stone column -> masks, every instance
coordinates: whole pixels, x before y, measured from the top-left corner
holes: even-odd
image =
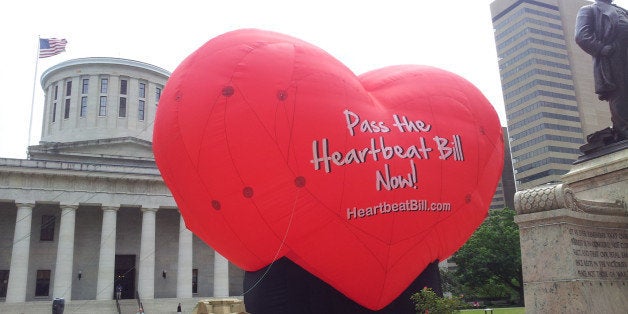
[[[114,207],[108,207],[102,206],[103,214],[102,229],[101,236],[97,283],[96,298],[98,300],[112,300],[113,296],[115,271],[115,257],[117,212],[118,208]]]
[[[54,276],[53,298],[63,298],[67,301],[71,300],[73,269],[74,241],[75,229],[75,221],[77,205],[61,205],[61,216],[56,264]]]
[[[157,209],[153,208],[142,208],[142,219],[141,242],[139,267],[138,290],[141,299],[154,299],[155,258],[155,226]]]
[[[177,298],[192,298],[193,295],[192,290],[192,283],[193,239],[193,235],[186,227],[182,216],[180,217],[179,240],[177,271]]]
[[[217,252],[215,250],[214,255],[214,281],[213,283],[214,297],[218,298],[229,297],[229,273],[228,269],[229,267],[228,260]]]
[[[25,302],[26,294],[28,268],[29,264],[29,255],[31,235],[32,211],[35,205],[34,203],[16,203],[17,209],[17,214],[12,251],[11,256],[10,273],[5,301],[7,303]]]

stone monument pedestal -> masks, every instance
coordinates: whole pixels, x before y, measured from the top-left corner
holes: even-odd
[[[234,298],[222,298],[218,299],[211,299],[199,301],[194,309],[192,313],[195,314],[247,314],[243,300],[238,299]]]
[[[539,187],[515,193],[516,222],[520,229],[520,236],[526,313],[628,313],[628,210],[626,204],[628,197],[628,148],[576,163],[570,172],[563,176],[563,183]]]

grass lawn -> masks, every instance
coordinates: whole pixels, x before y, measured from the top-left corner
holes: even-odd
[[[523,307],[511,308],[496,308],[488,307],[493,309],[493,313],[496,314],[524,314],[525,312],[524,308]],[[485,313],[484,309],[474,309],[472,310],[461,310],[460,313],[465,314],[483,314]]]

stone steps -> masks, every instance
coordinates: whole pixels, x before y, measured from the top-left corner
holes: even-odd
[[[187,299],[167,298],[144,300],[142,302],[145,314],[176,314],[178,302],[182,304],[182,313],[191,313],[199,301],[211,299],[212,298],[191,298]],[[64,314],[117,314],[115,301],[111,300],[73,300],[65,303]],[[48,300],[44,301],[33,301],[21,303],[8,303],[0,302],[0,313],[5,314],[50,314],[52,310],[52,301]],[[120,300],[121,314],[136,314],[138,309],[137,302],[135,299]]]

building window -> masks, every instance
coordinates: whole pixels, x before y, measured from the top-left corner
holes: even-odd
[[[193,269],[192,272],[192,292],[194,293],[198,293],[198,269]]]
[[[82,94],[80,107],[79,114],[80,117],[85,117],[87,113],[87,101],[88,97],[87,97],[89,85],[89,79],[85,78],[83,79],[82,80],[82,85],[81,94]]]
[[[146,88],[146,84],[144,83],[139,83],[139,97],[140,99],[138,103],[138,120],[143,121],[144,121],[145,117],[145,111],[146,107],[145,106]]]
[[[72,81],[67,81],[66,84],[65,102],[64,109],[64,119],[68,119],[69,118],[70,110],[70,104],[71,100],[70,100],[72,85]]]
[[[101,94],[106,94],[108,91],[108,78],[101,78],[100,91]]]
[[[55,122],[56,120],[56,115],[57,105],[59,86],[57,85],[55,85],[54,90],[54,97],[51,115],[51,122]]]
[[[123,80],[120,81],[120,94],[122,95],[126,95],[127,93],[127,89],[128,81],[123,79]]]
[[[126,117],[126,108],[127,110],[126,101],[127,99],[124,97],[120,97],[119,102],[119,112],[118,110],[119,115],[117,116],[122,117]]]
[[[88,93],[89,79],[83,79],[82,82],[82,88],[81,92],[82,94],[86,94]]]
[[[51,271],[49,270],[37,270],[36,286],[35,291],[35,295],[36,297],[45,296],[49,296],[49,292],[50,280]]]
[[[6,298],[8,284],[9,274],[9,270],[0,270],[0,298]]]
[[[158,88],[157,86],[155,96],[157,103],[160,99],[162,90],[159,86]]]
[[[64,113],[64,119],[68,119],[70,114],[70,105],[71,101],[70,98],[66,98],[65,100]]]
[[[138,109],[138,118],[141,122],[142,121],[145,119],[145,101],[143,100],[139,100]]]
[[[87,96],[83,96],[81,99],[80,116],[81,117],[85,117],[87,112]]]
[[[139,86],[139,98],[145,98],[146,96],[146,84],[144,83],[140,83]]]
[[[57,103],[55,102],[53,103],[52,114],[51,121],[54,122],[56,121],[56,115],[57,107]]]
[[[54,241],[55,218],[55,216],[53,215],[42,215],[42,221],[40,231],[40,241]]]
[[[66,92],[65,96],[71,96],[72,82],[73,81],[67,81],[66,84]]]
[[[99,110],[99,116],[104,116],[106,115],[107,103],[107,98],[106,96],[102,96],[100,97]]]

